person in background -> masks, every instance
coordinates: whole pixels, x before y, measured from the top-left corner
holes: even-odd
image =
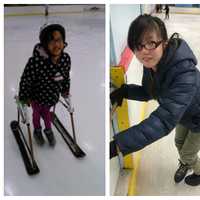
[[[166,4],[165,7],[164,11],[165,9],[165,19],[169,19],[169,5]]]

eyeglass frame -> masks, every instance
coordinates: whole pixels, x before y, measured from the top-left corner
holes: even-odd
[[[147,50],[154,50],[164,41],[162,40],[161,40],[157,42],[153,41],[148,42],[145,44],[137,44],[135,50],[136,51],[142,51],[143,47],[144,48]],[[149,43],[151,43],[155,44],[155,47],[153,48],[148,48],[145,46]],[[140,45],[140,48],[137,47]]]
[[[64,48],[68,46],[68,43],[63,41],[63,39],[60,39],[60,38],[56,40],[53,39],[48,42],[48,44],[52,45],[56,45],[54,44],[58,42],[59,44],[63,42],[64,46]]]

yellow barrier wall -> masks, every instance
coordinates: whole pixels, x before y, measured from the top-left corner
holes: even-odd
[[[127,100],[123,100],[122,106],[121,107],[117,107],[116,111],[117,115],[118,125],[119,131],[122,131],[129,128],[130,126],[128,112],[128,105]],[[116,66],[118,67],[111,67],[111,73],[110,71],[112,81],[113,83],[116,87],[120,87],[122,84],[126,83],[125,74],[123,68],[119,66],[120,67]],[[132,169],[133,167],[133,159],[132,154],[130,154],[124,157],[124,168],[128,169]]]

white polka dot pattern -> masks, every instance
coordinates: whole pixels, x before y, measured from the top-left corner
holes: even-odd
[[[45,58],[40,56],[39,52],[35,52],[33,57],[30,58],[25,68],[20,81],[19,94],[20,99],[25,101],[29,99],[37,101],[39,104],[44,105],[51,106],[55,105],[58,101],[60,94],[65,93],[69,93],[70,85],[70,75],[71,61],[70,57],[67,53],[63,52],[57,64],[53,64],[49,58]]]

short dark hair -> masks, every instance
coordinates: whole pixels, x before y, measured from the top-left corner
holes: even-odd
[[[40,32],[39,38],[41,45],[45,48],[43,49],[48,50],[47,47],[48,47],[48,43],[52,40],[53,40],[53,32],[55,31],[59,31],[62,37],[64,44],[65,42],[65,28],[59,24],[51,24],[49,25],[44,27]]]
[[[131,24],[129,28],[128,35],[128,41],[127,41],[129,48],[133,51],[135,51],[137,49],[137,45],[141,42],[142,38],[146,32],[150,31],[156,31],[156,33],[160,36],[163,41],[167,41],[168,39],[167,31],[164,23],[160,18],[146,14],[145,14],[138,16]]]

